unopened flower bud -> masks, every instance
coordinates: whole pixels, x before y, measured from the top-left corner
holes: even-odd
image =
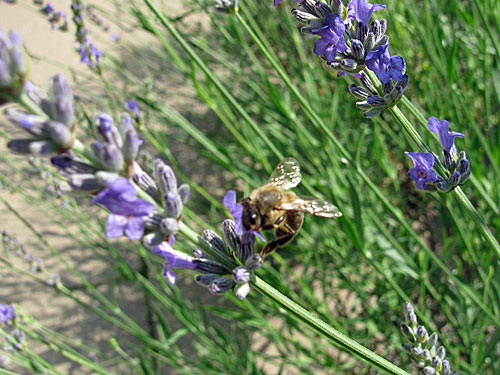
[[[386,103],[385,102],[384,98],[378,95],[372,95],[367,98],[368,105],[369,104],[374,107],[384,107]]]
[[[151,250],[152,249],[161,244],[165,239],[165,235],[158,231],[154,231],[156,232],[149,233],[143,236],[142,239],[142,243],[146,248]]]
[[[460,176],[461,176],[459,172],[456,171],[452,173],[451,174],[448,179],[448,184],[450,188],[457,186],[460,181]]]
[[[448,152],[445,150],[443,150],[443,159],[445,167],[451,172],[455,171],[456,165],[457,167],[456,160],[456,152]],[[451,151],[454,149],[450,150]]]
[[[18,109],[12,108],[8,108],[3,112],[8,121],[26,131],[32,135],[37,137],[41,137],[43,133],[44,119],[38,116],[27,113]]]
[[[247,281],[247,283],[238,284],[235,288],[234,292],[237,298],[241,300],[245,298],[247,298],[246,297],[250,291],[250,285]]]
[[[51,158],[51,163],[62,171],[67,174],[75,174],[79,173],[90,174],[96,173],[97,169],[91,165],[73,158],[73,157],[65,155],[60,155]]]
[[[52,142],[44,140],[20,139],[15,139],[8,142],[8,148],[15,152],[22,154],[30,154],[42,156],[52,154],[57,152],[57,148]]]
[[[251,232],[246,232],[242,235],[241,240],[241,247],[236,251],[236,255],[238,259],[242,262],[245,262],[248,257],[252,254],[254,243],[255,245],[255,234]]]
[[[57,146],[61,147],[61,148],[70,146],[72,142],[72,135],[69,129],[62,123],[53,121],[49,121],[47,124],[47,129],[50,135],[49,137],[52,142]]]
[[[165,201],[165,216],[168,217],[172,218],[179,219],[182,213],[182,209],[183,205],[179,195],[178,195],[176,191],[171,191],[166,194]]]
[[[169,218],[167,217],[162,220],[160,224],[160,228],[162,232],[166,235],[171,235],[177,233],[179,229],[179,224],[177,220],[173,218]]]
[[[188,184],[183,184],[179,186],[178,191],[179,196],[180,196],[183,203],[186,203],[190,194],[190,188]]]
[[[94,122],[94,131],[96,138],[102,140],[107,143],[114,144],[117,148],[121,148],[123,144],[123,141],[117,129],[114,124],[112,117],[106,113],[102,113],[95,117]]]
[[[417,341],[416,340],[412,330],[409,328],[407,324],[403,323],[402,323],[400,327],[401,331],[403,334],[408,340],[409,341],[413,343]]]
[[[428,338],[428,334],[426,329],[425,327],[420,325],[420,326],[417,327],[416,332],[416,338],[418,343],[426,342]]]
[[[425,342],[425,347],[429,349],[437,345],[438,340],[438,336],[436,332],[433,332],[429,337],[426,343]]]
[[[462,174],[466,173],[470,168],[470,164],[467,158],[466,157],[466,153],[463,151],[461,151],[458,158],[457,165],[457,171]]]
[[[424,375],[435,375],[436,371],[433,367],[429,366],[425,366],[427,367],[424,367],[423,372]]]
[[[365,54],[365,50],[364,46],[362,42],[356,39],[353,39],[351,45],[351,52],[353,57],[358,61],[364,61]]]
[[[365,99],[372,94],[369,91],[363,87],[352,84],[352,85],[349,86],[349,90],[351,93],[351,94],[360,99]]]
[[[214,274],[198,274],[200,275],[196,275],[195,280],[198,283],[203,286],[207,286],[211,283],[216,279],[220,278],[220,275]]]
[[[211,282],[208,287],[208,290],[212,293],[216,295],[220,295],[223,294],[231,289],[234,285],[234,284],[233,280],[225,277],[221,277],[221,278],[216,279]]]
[[[137,156],[139,149],[140,145],[142,144],[142,140],[139,139],[137,133],[135,130],[136,129],[128,131],[125,135],[122,150],[125,161],[128,162],[135,160]]]
[[[232,220],[228,219],[223,222],[223,233],[224,239],[225,241],[228,245],[236,254],[240,253],[241,245],[241,241],[239,236],[237,235],[236,230],[235,224]]]
[[[251,271],[254,271],[258,269],[262,264],[262,259],[260,255],[261,254],[252,254],[246,259],[245,263],[245,267]]]
[[[138,163],[134,161],[133,164],[133,173],[132,177],[134,182],[144,191],[149,195],[156,201],[160,201],[160,193],[156,185],[154,180],[145,172],[142,169]]]
[[[205,230],[202,234],[202,238],[207,242],[213,247],[223,254],[228,254],[228,250],[223,240],[214,232],[210,230]]]
[[[161,192],[163,196],[172,191],[177,192],[177,181],[174,173],[171,167],[163,163],[160,159],[156,159],[153,164],[154,177]]]
[[[100,161],[104,168],[110,171],[117,172],[121,171],[124,165],[124,161],[123,156],[119,148],[115,144],[109,143],[105,143],[101,148],[99,154]]]
[[[442,360],[439,356],[434,356],[431,361],[431,365],[437,370],[441,368]]]
[[[383,108],[381,107],[373,107],[368,110],[362,113],[365,118],[373,118],[379,115],[383,112]]]
[[[240,266],[233,269],[232,274],[233,280],[237,283],[245,283],[249,281],[251,276],[251,273],[246,267]]]
[[[217,262],[209,259],[195,259],[194,262],[196,265],[195,269],[202,272],[207,273],[219,274],[220,275],[229,273],[227,269],[223,266]]]
[[[441,346],[437,349],[436,353],[438,357],[440,357],[441,360],[444,360],[446,356],[446,349],[442,346]]]
[[[451,368],[449,362],[447,360],[443,360],[442,365],[442,375],[447,375],[451,374]]]
[[[52,78],[51,83],[51,93],[53,104],[53,110],[51,118],[64,124],[68,126],[72,125],[74,117],[73,100],[73,95],[71,86],[68,80],[62,75],[58,74]]]
[[[97,192],[103,188],[102,184],[99,182],[94,174],[73,174],[68,178],[68,182],[71,187],[76,191],[89,192]]]

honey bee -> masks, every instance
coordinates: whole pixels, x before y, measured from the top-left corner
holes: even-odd
[[[277,248],[283,247],[293,240],[303,224],[304,213],[309,213],[317,216],[329,218],[340,217],[342,214],[336,206],[326,201],[315,199],[306,199],[298,197],[295,193],[287,190],[298,185],[301,179],[301,175],[299,162],[294,158],[289,157],[284,159],[277,165],[266,184],[254,190],[249,196],[242,199],[239,203],[243,206],[242,219],[242,224],[248,230],[258,231],[275,229],[276,238],[266,244],[261,254],[263,257]]]

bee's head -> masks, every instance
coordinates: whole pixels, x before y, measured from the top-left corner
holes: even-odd
[[[242,223],[244,227],[248,230],[254,230],[258,231],[260,229],[261,221],[261,216],[258,208],[254,205],[249,197],[248,197],[241,200],[240,203],[243,207],[242,218]]]

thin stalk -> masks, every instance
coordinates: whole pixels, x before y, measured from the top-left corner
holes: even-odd
[[[402,215],[386,198],[379,188],[372,181],[361,167],[357,166],[354,169],[362,179],[377,196],[387,209],[392,213],[408,232],[418,243],[429,257],[441,268],[448,278],[452,280],[464,290],[470,299],[480,307],[496,324],[500,323],[500,320],[476,294],[460,281],[453,274],[440,259],[420,238],[407,222]],[[353,164],[352,157],[326,125],[322,119],[317,115],[306,100],[295,86],[279,63],[273,59],[273,58],[241,15],[237,13],[235,16],[240,22],[244,28],[267,59],[299,102],[310,119],[317,127],[323,130],[325,134],[333,143],[337,148],[341,155],[348,160],[349,164]],[[482,228],[482,234],[488,234],[487,238],[498,247],[498,255],[500,259],[500,247],[485,224]],[[428,148],[414,129],[409,134],[415,133],[417,137],[421,139],[422,147]],[[401,117],[402,122],[406,120],[405,124],[411,126],[406,118]],[[472,213],[474,209],[471,203],[468,212]],[[460,201],[463,205],[468,199],[464,196],[465,200]]]

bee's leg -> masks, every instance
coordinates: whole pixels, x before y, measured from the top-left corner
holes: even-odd
[[[276,231],[277,238],[273,240],[266,244],[261,253],[261,257],[263,257],[276,249],[276,248],[285,246],[289,242],[295,237],[296,232],[287,226],[287,229],[281,229],[281,228]]]
[[[278,228],[280,224],[284,221],[286,216],[285,215],[281,215],[274,223],[268,224],[267,224],[261,227],[262,230],[269,230]]]

